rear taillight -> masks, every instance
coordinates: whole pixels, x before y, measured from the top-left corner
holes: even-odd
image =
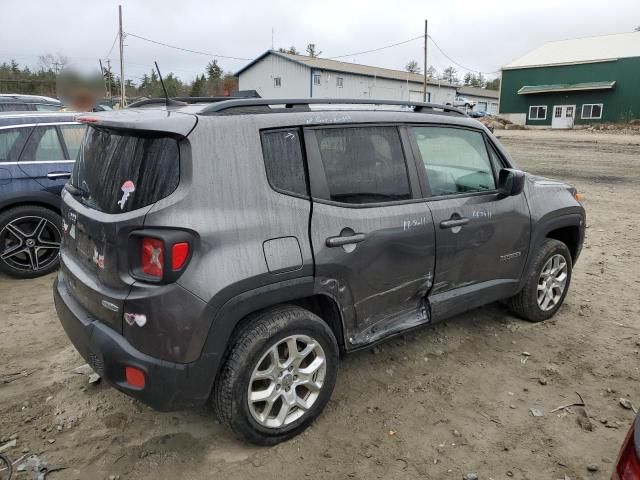
[[[640,479],[640,460],[638,456],[634,439],[634,426],[629,431],[622,447],[616,468],[616,472],[619,480],[635,480]]]
[[[165,284],[175,282],[187,268],[194,251],[194,247],[197,236],[194,232],[167,228],[138,230],[131,232],[129,238],[129,272],[134,279],[148,282]]]
[[[143,273],[152,277],[155,277],[159,279],[163,277],[164,261],[164,249],[163,242],[157,238],[146,237],[142,239],[141,246],[141,268]]]
[[[186,242],[181,242],[173,244],[172,249],[172,270],[177,271],[183,268],[188,258],[189,254],[189,244]]]

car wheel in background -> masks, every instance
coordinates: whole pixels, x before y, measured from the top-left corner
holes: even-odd
[[[0,213],[0,271],[17,278],[34,278],[54,271],[59,266],[59,255],[61,236],[61,217],[53,211],[44,207],[27,205],[12,208]]]
[[[571,255],[566,245],[558,240],[550,239],[545,239],[535,255],[530,272],[526,278],[523,289],[516,295],[510,299],[509,305],[511,310],[523,319],[534,322],[543,321],[553,316],[560,308],[568,291],[570,283],[572,270],[572,260]]]
[[[338,346],[333,332],[323,320],[309,311],[299,307],[286,305],[259,313],[248,318],[245,327],[237,336],[216,383],[212,399],[214,408],[221,421],[229,426],[234,432],[252,443],[260,445],[274,445],[301,433],[319,416],[329,399],[334,388],[339,355]]]

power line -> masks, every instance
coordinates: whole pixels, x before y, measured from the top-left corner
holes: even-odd
[[[337,56],[329,57],[324,58],[331,59],[335,59],[365,54],[375,52],[394,47],[401,45],[420,39],[424,38],[424,34],[416,37],[396,43],[381,47],[369,50],[363,51],[347,54]]]
[[[125,33],[125,35],[133,37],[152,43],[179,50],[191,53],[212,57],[215,57],[235,60],[250,61],[254,59],[247,58],[228,56],[193,50],[180,47],[157,41],[147,38],[130,33]]]
[[[117,31],[112,44],[107,55],[102,58],[104,59],[108,59],[110,56],[112,52],[118,38],[118,33]]]
[[[484,72],[466,67],[458,63],[443,51],[430,34],[428,37],[440,52],[445,57],[451,62],[460,68],[471,72],[484,74],[486,75],[490,75],[501,72],[499,70],[491,72]]]

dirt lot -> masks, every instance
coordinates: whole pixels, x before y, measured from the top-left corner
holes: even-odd
[[[88,385],[87,377],[70,372],[83,362],[68,341],[54,314],[51,292],[53,276],[20,282],[0,276],[0,379],[20,371],[9,383],[0,383],[0,440],[7,441],[17,433],[17,446],[7,452],[14,460],[29,451],[68,469],[48,475],[50,479],[149,479],[271,479],[327,478],[460,479],[466,472],[477,472],[481,479],[608,479],[619,447],[634,413],[619,406],[620,396],[640,405],[640,280],[638,276],[640,257],[640,136],[588,132],[500,131],[502,141],[524,169],[573,182],[585,196],[589,227],[586,246],[575,271],[571,291],[556,318],[543,324],[531,324],[517,320],[500,305],[491,305],[379,347],[346,358],[341,364],[336,389],[325,413],[303,436],[273,448],[256,448],[237,441],[215,421],[207,409],[159,414],[102,384]],[[579,408],[552,412],[553,408],[578,401],[577,391],[586,402],[587,421]],[[544,417],[532,417],[530,408],[542,409]],[[597,465],[598,471],[588,472],[587,465]]]

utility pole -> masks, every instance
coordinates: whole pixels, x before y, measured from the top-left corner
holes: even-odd
[[[124,69],[123,52],[124,42],[124,38],[122,24],[122,7],[123,6],[119,5],[119,32],[120,54],[120,65],[121,95],[121,108],[125,108],[125,88]]]
[[[427,102],[427,52],[428,30],[428,24],[427,19],[425,19],[424,40],[424,55],[423,78],[423,102]]]

